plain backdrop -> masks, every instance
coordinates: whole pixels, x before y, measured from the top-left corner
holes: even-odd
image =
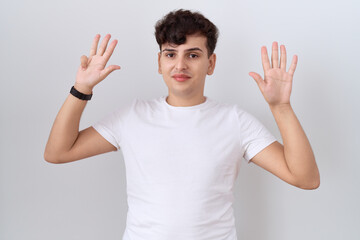
[[[321,176],[321,186],[315,190],[303,190],[292,186],[253,164],[248,164],[243,160],[239,176],[236,181],[234,205],[238,238],[247,240],[360,239],[360,183],[358,150],[360,146],[359,135],[359,83],[360,3],[356,1],[307,0],[297,1],[282,0],[202,1],[171,1],[167,0],[151,1],[92,0],[72,1],[18,0],[20,1],[0,1],[0,115],[0,240],[96,240],[100,239],[121,240],[126,222],[127,203],[124,161],[121,152],[113,152],[66,164],[58,165],[47,163],[42,157],[52,124],[74,81],[81,55],[88,54],[94,36],[98,33],[103,37],[108,32],[120,42],[108,64],[119,64],[123,68],[113,73],[95,88],[93,98],[86,107],[81,120],[81,129],[88,127],[108,113],[136,98],[149,99],[167,94],[167,88],[157,70],[157,53],[159,49],[154,37],[154,24],[169,11],[182,8],[200,11],[218,26],[220,35],[216,50],[217,64],[214,75],[206,79],[205,95],[221,102],[235,103],[255,116],[281,141],[276,124],[267,105],[254,81],[248,74],[251,70],[263,74],[260,56],[260,46],[270,47],[273,40],[286,45],[288,52],[288,67],[293,54],[300,58],[295,72],[291,103],[312,145]]]

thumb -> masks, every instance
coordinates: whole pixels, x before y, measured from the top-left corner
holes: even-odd
[[[101,79],[105,79],[109,74],[115,70],[119,70],[120,68],[120,66],[116,65],[111,65],[109,66],[102,71],[101,75]]]
[[[80,59],[81,65],[81,67],[84,71],[86,69],[88,64],[88,60],[87,56],[83,55],[83,57],[82,55]]]
[[[263,81],[262,77],[258,74],[254,72],[250,72],[249,75],[255,80],[259,87],[261,87],[263,85]]]

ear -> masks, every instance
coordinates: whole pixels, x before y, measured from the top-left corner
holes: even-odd
[[[159,52],[158,55],[158,73],[161,74],[162,74],[161,67],[160,59],[161,57],[161,52]]]
[[[212,75],[214,71],[216,63],[216,55],[214,52],[209,58],[209,65],[207,73],[208,75]]]

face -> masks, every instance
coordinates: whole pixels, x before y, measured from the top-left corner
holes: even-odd
[[[216,59],[216,55],[212,54],[209,58],[206,46],[206,37],[198,35],[188,35],[185,43],[178,46],[166,43],[161,46],[161,51],[158,56],[159,73],[162,74],[169,91],[169,97],[190,98],[195,98],[203,95],[206,75],[211,75],[214,70]]]

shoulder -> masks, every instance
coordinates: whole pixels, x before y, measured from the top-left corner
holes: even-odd
[[[137,98],[134,98],[134,99],[121,104],[112,112],[116,114],[116,113],[121,114],[144,110],[144,109],[149,108],[156,105],[156,99],[149,100]]]
[[[225,103],[227,104],[222,103],[221,105],[223,109],[226,109],[231,112],[232,116],[234,117],[241,132],[246,132],[259,131],[264,128],[264,126],[260,120],[251,113],[248,111],[244,109],[239,105],[235,103]]]
[[[226,111],[232,114],[238,121],[243,122],[247,122],[255,120],[257,120],[253,115],[246,110],[239,106],[238,104],[234,103],[227,103],[217,102],[216,106],[218,111],[219,110],[222,111]]]
[[[222,102],[222,101],[211,99],[213,98],[208,98],[210,107],[213,111],[222,112],[226,112],[232,114],[235,112],[236,112],[237,105],[233,103]]]
[[[162,97],[158,97],[158,98],[149,99],[145,99],[137,98],[133,100],[131,107],[135,112],[143,113],[147,111],[153,111],[158,108],[161,107],[161,101]]]

